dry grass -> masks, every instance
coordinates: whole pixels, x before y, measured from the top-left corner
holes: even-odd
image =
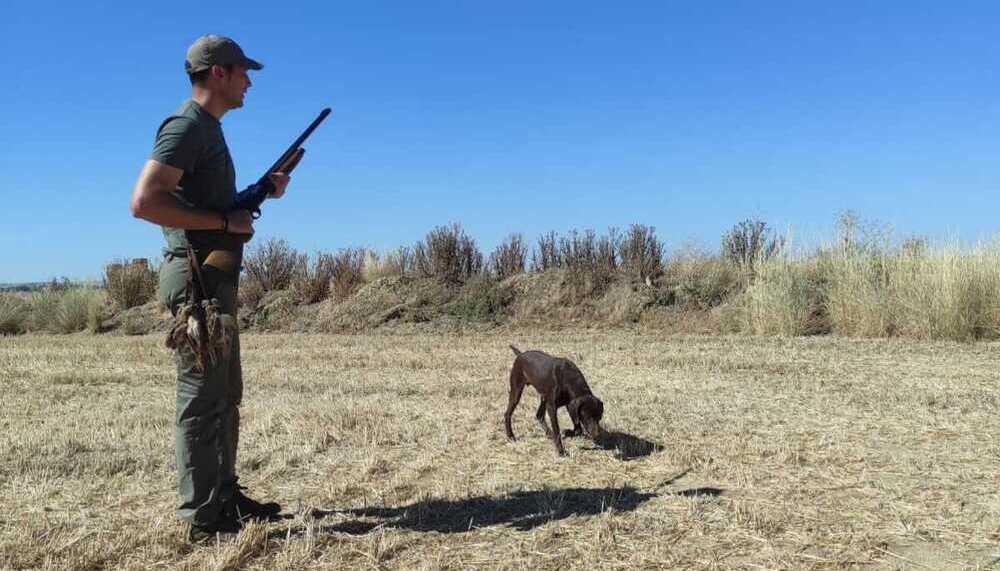
[[[0,568],[7,569],[588,569],[935,569],[994,568],[1000,560],[1000,453],[995,344],[809,338],[805,339],[675,336],[633,332],[496,332],[459,335],[246,335],[243,340],[247,381],[239,469],[252,494],[281,500],[294,516],[284,522],[246,529],[237,539],[209,547],[187,547],[173,512],[175,500],[172,441],[173,373],[160,337],[28,336],[0,338],[0,430]],[[516,443],[506,443],[501,431],[511,342],[573,357],[606,405],[606,427],[618,435],[607,450],[577,438],[568,441],[569,458],[557,458],[531,417],[538,400],[529,393],[515,415]]]

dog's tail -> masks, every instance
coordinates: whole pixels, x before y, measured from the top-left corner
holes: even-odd
[[[522,354],[522,353],[518,348],[511,344],[510,347],[516,356]]]

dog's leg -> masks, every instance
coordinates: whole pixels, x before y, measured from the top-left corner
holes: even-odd
[[[545,412],[547,407],[547,403],[546,399],[542,398],[536,413],[536,418],[537,420],[544,430],[547,437],[551,437],[551,431],[549,427],[545,421]]]
[[[576,437],[582,434],[582,428],[580,423],[578,410],[577,407],[567,406],[567,410],[571,418],[573,425],[573,429],[564,431],[563,434],[564,437]]]
[[[519,368],[515,365],[511,372],[510,381],[510,387],[509,400],[504,419],[507,438],[513,442],[515,439],[511,422],[512,415],[520,400],[524,385],[521,381]]]
[[[560,432],[558,424],[557,411],[554,400],[552,400],[547,403],[548,412],[552,426],[552,438],[556,448],[557,452],[560,456],[566,456],[567,454],[563,446]]]

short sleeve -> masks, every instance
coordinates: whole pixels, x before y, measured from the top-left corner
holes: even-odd
[[[150,158],[164,164],[189,172],[193,171],[202,146],[202,140],[196,121],[186,117],[171,117],[162,124],[158,132]]]

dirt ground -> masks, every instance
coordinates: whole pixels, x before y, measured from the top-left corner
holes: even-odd
[[[280,501],[289,517],[281,522],[248,527],[236,538],[203,548],[187,545],[175,513],[173,445],[174,367],[160,336],[118,337],[89,335],[0,337],[0,569],[189,569],[1000,569],[1000,414],[998,345],[884,340],[675,336],[638,331],[498,332],[346,335],[258,334],[243,336],[246,389],[238,469],[252,496]],[[502,427],[511,354],[507,343],[571,357],[605,404],[605,426],[614,437],[601,447],[586,439],[567,439],[568,457],[559,458],[532,417],[538,400],[530,388],[515,415],[516,443],[507,443]]]

